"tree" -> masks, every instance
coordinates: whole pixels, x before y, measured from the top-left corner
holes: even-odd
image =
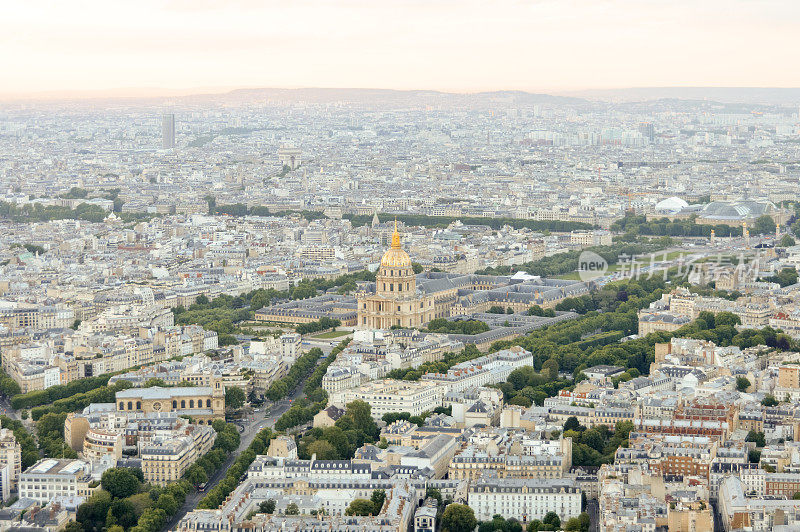
[[[783,235],[780,241],[780,246],[783,247],[790,247],[795,245],[796,243],[795,239],[789,234],[788,233]]]
[[[447,506],[442,516],[441,521],[441,528],[442,532],[472,532],[478,524],[472,508],[466,505],[453,503]]]
[[[751,385],[750,381],[745,377],[741,376],[737,376],[736,381],[736,389],[740,392],[746,392]]]
[[[726,325],[732,326],[741,325],[741,320],[739,316],[730,312],[724,311],[726,312],[721,312],[716,315],[713,322],[714,327],[718,327]]]
[[[168,515],[173,515],[177,511],[179,507],[178,503],[172,495],[168,493],[162,493],[158,498],[156,503],[156,507],[161,509],[165,511]]]
[[[325,440],[317,440],[307,446],[307,453],[310,455],[316,455],[316,459],[321,460],[327,460],[338,459],[339,457],[335,449],[332,444]]]
[[[363,499],[354,499],[350,504],[346,510],[345,514],[349,516],[354,515],[359,516],[363,516],[374,515],[374,506],[371,500]]]
[[[564,432],[569,430],[573,430],[577,431],[580,430],[581,426],[576,416],[570,416],[566,421],[563,428]]]
[[[271,498],[259,504],[259,511],[262,513],[270,514],[274,513],[276,505],[276,501]]]
[[[299,515],[299,508],[297,504],[295,503],[290,503],[287,507],[285,511],[285,515]]]
[[[542,367],[541,372],[547,379],[551,381],[555,381],[558,377],[559,366],[557,360],[554,358],[550,358],[543,363]]]
[[[561,525],[561,521],[558,515],[554,512],[550,511],[544,517],[542,521],[544,525],[545,524],[551,525],[555,530],[559,529]]]
[[[373,505],[373,514],[378,515],[382,509],[385,501],[385,490],[373,490],[371,497],[371,501]]]
[[[762,215],[755,220],[752,231],[755,234],[770,234],[775,233],[776,225],[773,219],[768,215]]]
[[[750,430],[746,437],[745,441],[751,442],[755,442],[757,447],[761,448],[765,446],[765,436],[763,432],[757,432],[753,430]]]
[[[101,485],[103,489],[110,493],[113,498],[118,499],[126,498],[138,492],[139,482],[137,477],[130,468],[110,468],[103,473],[101,479]]]
[[[119,499],[113,501],[109,509],[108,514],[112,517],[111,521],[115,524],[127,529],[135,525],[137,521],[136,511],[134,505],[127,499]]]
[[[777,406],[779,403],[776,398],[772,395],[768,394],[762,399],[761,404],[764,406],[770,407]]]
[[[237,409],[241,408],[243,406],[246,399],[245,394],[239,387],[235,386],[226,387],[225,394],[225,404],[226,408]]]
[[[65,527],[62,532],[85,532],[83,526],[75,521],[70,521]]]

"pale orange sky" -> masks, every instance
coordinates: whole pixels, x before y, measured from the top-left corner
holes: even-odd
[[[29,95],[40,92],[134,88],[191,89],[201,87],[359,87],[464,91],[515,89],[546,91],[643,86],[800,86],[800,0],[497,0],[493,1],[409,0],[161,0],[25,0],[5,3],[0,20],[0,95]]]

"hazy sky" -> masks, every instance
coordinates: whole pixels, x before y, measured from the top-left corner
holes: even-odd
[[[493,89],[558,90],[644,86],[800,86],[800,0],[346,0],[19,0],[6,0],[0,18],[0,94],[20,94],[44,91],[91,90],[139,87],[178,89],[218,87],[337,87],[420,88],[462,91]]]

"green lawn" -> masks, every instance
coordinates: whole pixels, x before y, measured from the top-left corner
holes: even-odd
[[[349,335],[353,333],[350,331],[342,331],[334,330],[314,336],[313,338],[324,339],[331,339]]]

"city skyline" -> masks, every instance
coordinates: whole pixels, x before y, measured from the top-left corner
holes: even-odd
[[[7,74],[0,98],[49,96],[69,94],[170,95],[254,87],[305,87],[423,89],[463,92],[507,89],[540,92],[662,86],[800,87],[800,74],[788,68],[797,53],[786,44],[797,34],[800,7],[791,2],[673,2],[666,4],[620,0],[604,1],[469,3],[438,2],[434,5],[418,2],[371,4],[355,0],[328,4],[319,1],[254,3],[242,1],[222,6],[212,2],[149,2],[136,9],[89,0],[68,6],[34,2],[15,5],[0,24],[0,54]]]

